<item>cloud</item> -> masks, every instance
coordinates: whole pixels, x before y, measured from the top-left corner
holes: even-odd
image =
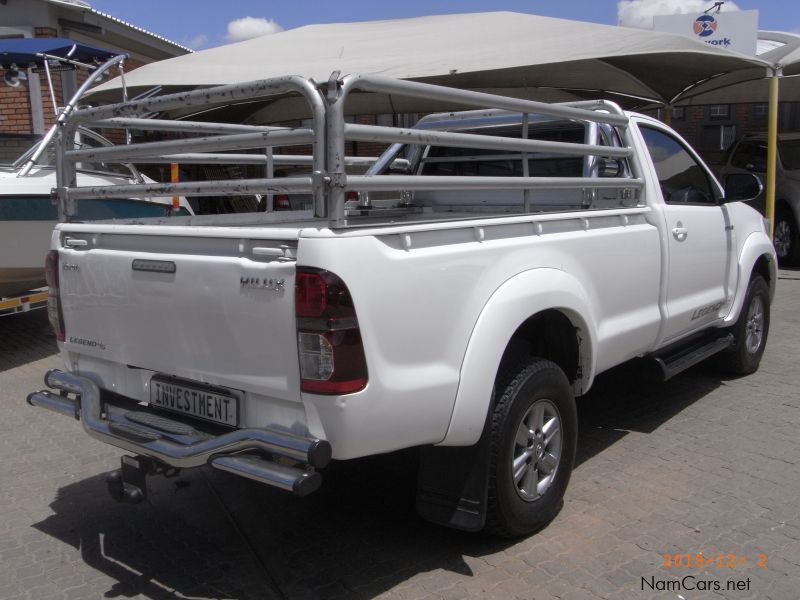
[[[691,13],[700,14],[713,5],[713,1],[709,0],[622,0],[617,3],[619,25],[623,26],[653,29],[653,17],[657,15],[669,15]],[[735,11],[740,9],[733,1],[726,1],[722,6],[722,11]]]
[[[199,34],[194,36],[183,41],[183,45],[184,45],[194,50],[198,50],[203,48],[208,44],[209,40],[208,36],[205,34]]]
[[[231,42],[236,42],[271,34],[283,31],[283,27],[277,23],[273,19],[261,18],[257,18],[248,16],[228,22],[227,29],[226,41]]]

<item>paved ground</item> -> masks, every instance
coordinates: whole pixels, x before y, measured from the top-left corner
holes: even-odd
[[[591,396],[580,401],[579,457],[563,510],[549,528],[515,543],[451,531],[421,522],[413,513],[414,452],[333,466],[321,491],[303,501],[209,469],[184,472],[176,480],[153,479],[149,501],[134,507],[115,504],[105,493],[104,473],[118,466],[118,452],[84,436],[76,422],[24,405],[25,394],[41,387],[43,372],[59,364],[43,313],[0,318],[0,599],[169,598],[517,598],[521,599],[644,598],[754,598],[791,599],[800,597],[800,397],[800,271],[782,271],[773,313],[773,328],[760,372],[739,380],[723,379],[703,365],[662,386],[647,382],[631,367],[601,377]],[[684,563],[690,555],[692,567],[665,566],[665,554]],[[726,592],[728,582],[741,589]]]

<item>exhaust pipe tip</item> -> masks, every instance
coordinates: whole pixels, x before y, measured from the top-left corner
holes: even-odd
[[[315,468],[323,468],[328,465],[332,457],[332,449],[330,443],[326,440],[316,440],[309,446],[308,453],[308,463]]]
[[[300,497],[306,496],[316,491],[321,487],[322,481],[322,477],[319,472],[313,471],[315,472],[305,472],[295,480],[292,489],[293,493]]]

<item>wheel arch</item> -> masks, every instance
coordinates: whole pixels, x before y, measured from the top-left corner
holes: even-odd
[[[731,305],[731,309],[724,322],[728,324],[736,321],[744,303],[748,283],[753,274],[759,274],[766,280],[770,291],[770,303],[774,299],[777,277],[777,259],[772,245],[768,237],[763,234],[755,233],[749,236],[742,245],[739,257],[739,273],[737,290]]]
[[[480,438],[492,400],[495,381],[502,363],[516,352],[527,351],[531,356],[535,353],[556,363],[564,370],[577,395],[588,389],[593,378],[595,365],[596,329],[588,294],[575,277],[558,269],[542,268],[524,272],[510,279],[494,292],[484,307],[474,327],[461,366],[458,390],[451,419],[446,436],[440,445],[459,446],[474,444]]]

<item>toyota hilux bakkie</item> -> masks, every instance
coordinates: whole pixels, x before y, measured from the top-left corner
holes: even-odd
[[[760,193],[759,179],[742,173],[733,181],[739,197],[727,195],[695,152],[665,124],[605,101],[550,104],[371,76],[350,75],[321,85],[296,76],[188,92],[75,112],[62,134],[58,198],[67,216],[83,198],[137,195],[307,194],[313,210],[143,219],[133,223],[60,223],[54,232],[48,263],[51,318],[66,368],[46,374],[48,390],[30,394],[28,402],[79,419],[88,435],[132,453],[108,479],[114,497],[134,502],[146,495],[145,474],[206,465],[304,495],[317,489],[328,462],[418,447],[421,458],[416,507],[424,518],[451,526],[514,536],[534,531],[555,516],[572,471],[577,441],[576,396],[586,394],[597,374],[634,358],[650,361],[666,379],[710,356],[731,373],[755,372],[766,344],[777,262],[761,215],[741,201]],[[231,162],[262,165],[245,179],[131,186],[75,187],[74,163],[91,159],[130,162]],[[307,104],[309,119],[295,128],[174,121],[163,117],[179,107],[270,99],[287,94]],[[436,101],[468,110],[431,114],[409,129],[347,122],[347,101],[355,91]],[[184,132],[184,138],[100,149],[69,149],[70,130],[80,125]],[[365,172],[352,170],[364,160],[346,156],[350,142],[383,143],[388,150]],[[287,177],[270,177],[271,164],[305,164]]]

